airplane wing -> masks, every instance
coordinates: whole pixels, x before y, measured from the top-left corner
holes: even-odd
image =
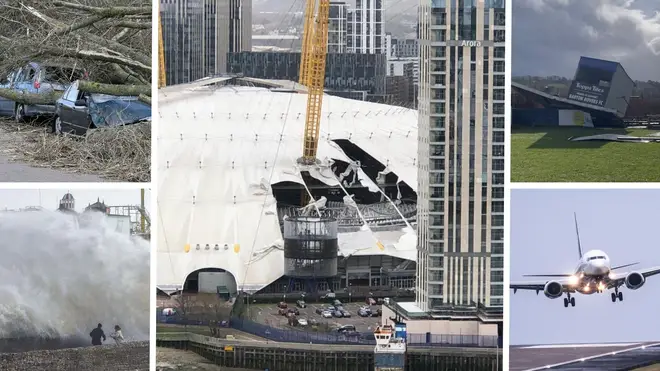
[[[620,273],[616,272],[611,280],[610,286],[612,287],[616,285],[617,287],[623,285],[626,278],[630,272],[624,272]],[[660,274],[660,267],[655,267],[636,271],[634,271],[641,274],[645,279],[655,275]]]
[[[519,290],[523,290],[536,291],[537,294],[542,291],[543,291],[547,282],[545,281],[543,282],[527,282],[511,283],[509,288],[514,290],[514,294]],[[554,280],[562,285],[562,292],[570,292],[572,293],[576,291],[570,286],[568,280]]]

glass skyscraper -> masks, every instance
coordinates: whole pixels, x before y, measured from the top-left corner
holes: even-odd
[[[504,178],[505,76],[505,0],[421,0],[419,7],[420,74],[419,78],[418,215],[417,307],[431,313],[464,312],[472,308],[498,311],[503,305]]]

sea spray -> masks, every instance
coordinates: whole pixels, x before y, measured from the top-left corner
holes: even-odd
[[[110,226],[105,215],[98,213],[87,213],[82,217],[76,214],[45,211],[0,212],[0,339],[15,338],[53,338],[74,340],[84,344],[90,344],[89,332],[99,323],[103,324],[106,335],[112,334],[114,325],[119,324],[126,340],[149,340],[150,304],[150,250],[148,241],[117,232]]]

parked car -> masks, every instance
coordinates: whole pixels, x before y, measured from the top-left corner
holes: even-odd
[[[321,315],[325,310],[321,308],[316,308],[315,313]]]
[[[356,331],[356,329],[354,325],[342,325],[344,326],[340,326],[337,330],[337,332],[344,333],[348,331]]]
[[[293,314],[295,315],[299,315],[300,313],[298,309],[298,308],[293,307],[288,309],[288,312]]]
[[[324,311],[322,314],[323,317],[326,318],[332,318],[333,315],[332,312],[328,311]]]
[[[4,80],[0,82],[0,88],[10,89],[18,93],[39,94],[47,94],[55,92],[57,94],[63,93],[72,82],[85,76],[85,72],[69,67],[51,63],[30,62],[25,65],[10,72]],[[42,116],[52,117],[56,111],[55,105],[27,105],[19,103],[0,97],[0,115],[11,116],[18,122],[23,122],[26,118]]]
[[[376,300],[374,298],[370,297],[365,300],[365,304],[370,305],[374,305],[376,304]]]
[[[377,310],[377,311],[371,313],[371,316],[374,317],[381,317],[382,315],[382,311],[379,307]]]
[[[118,96],[85,93],[79,90],[79,82],[77,81],[69,86],[60,99],[56,101],[55,118],[52,124],[52,132],[58,134],[70,134],[82,136],[90,129],[105,127],[111,127],[134,124],[140,122],[151,121],[151,106],[138,100],[138,97]]]
[[[341,318],[343,316],[341,311],[335,310],[336,311],[332,312],[333,316],[339,318]]]
[[[363,307],[358,310],[358,315],[362,317],[367,317],[371,316],[372,312],[370,309],[371,308]]]
[[[308,322],[307,320],[303,318],[299,318],[298,321],[298,325],[303,326],[308,326]]]
[[[309,319],[308,321],[309,325],[314,326],[314,325],[318,325],[318,321],[317,320],[312,318],[313,319]]]
[[[288,314],[288,310],[285,308],[279,308],[278,310],[278,314],[284,316],[286,316]]]
[[[333,292],[329,292],[322,296],[323,299],[334,299],[336,298],[336,294]]]
[[[278,308],[287,308],[288,306],[286,302],[282,301],[283,302],[279,302],[277,305]]]
[[[341,314],[342,312],[342,317],[346,318],[350,318],[351,316],[350,312],[349,312],[345,310],[340,310]]]
[[[341,306],[342,304],[343,303],[339,300],[334,300],[333,302],[333,306]]]
[[[299,299],[296,303],[296,305],[300,308],[306,308],[307,306],[305,302],[306,301],[300,300]]]

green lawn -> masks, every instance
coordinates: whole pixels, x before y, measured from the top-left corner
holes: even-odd
[[[512,130],[511,147],[511,182],[660,182],[660,143],[626,143],[597,141],[579,142],[571,142],[567,138],[582,136],[611,133],[639,136],[646,136],[656,131],[641,129],[630,130],[620,129],[573,128],[529,128]]]

